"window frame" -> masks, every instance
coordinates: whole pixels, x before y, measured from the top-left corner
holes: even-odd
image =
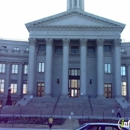
[[[5,80],[4,79],[0,79],[0,94],[3,94],[4,93],[5,85]],[[3,92],[2,93],[2,91],[3,91]]]
[[[125,65],[121,65],[121,76],[126,76],[126,66]]]
[[[12,63],[12,69],[11,70],[12,74],[18,74],[18,71],[19,65],[14,63],[13,65]]]
[[[105,63],[104,66],[104,73],[106,74],[110,74],[111,72],[111,64],[109,63]]]
[[[6,65],[5,63],[0,63],[0,73],[5,73]]]
[[[10,86],[11,90],[11,94],[17,94],[18,89],[18,85],[17,82],[11,82]]]
[[[40,73],[44,73],[45,71],[45,63],[43,62],[39,62],[38,65],[38,72]]]
[[[123,82],[122,80],[121,85],[121,92],[122,96],[127,96],[127,82]]]
[[[28,64],[24,64],[24,68],[23,72],[24,74],[28,74]]]

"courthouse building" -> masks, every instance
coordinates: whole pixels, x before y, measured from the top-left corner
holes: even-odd
[[[84,11],[84,0],[67,0],[67,11],[45,18],[31,22],[26,24],[26,27],[29,32],[29,41],[27,42],[22,41],[4,40],[0,39],[0,101],[2,102],[7,96],[8,92],[8,88],[11,87],[12,100],[17,100],[27,94],[37,96],[59,96],[57,95],[72,97],[88,96],[93,97],[101,97],[112,98],[122,96],[130,99],[130,43],[121,43],[121,33],[125,26],[124,24],[108,19],[94,15]]]

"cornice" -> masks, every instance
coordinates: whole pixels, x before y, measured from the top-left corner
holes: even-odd
[[[108,30],[108,29],[113,30],[122,30],[122,28],[118,26],[114,26],[116,27],[112,26],[112,28],[110,25],[109,27],[103,26],[72,26],[74,25],[70,26],[48,26],[42,25],[39,25],[35,26],[31,26],[27,29],[31,30],[29,29],[34,30],[46,30],[44,29],[50,30],[55,29],[55,30],[60,29],[64,30],[62,29],[69,30],[74,30],[72,29],[76,30],[74,29],[79,30],[93,29],[96,30],[94,29],[99,30],[105,30],[103,29]]]

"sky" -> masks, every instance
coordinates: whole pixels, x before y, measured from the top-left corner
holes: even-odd
[[[0,39],[10,39],[21,40],[25,40],[27,41],[29,37],[29,33],[26,28],[24,24],[46,17],[63,12],[67,10],[67,0],[0,0]],[[122,41],[130,41],[130,13],[129,15],[130,9],[130,0],[84,0],[85,2],[85,11],[99,16],[103,17],[122,23],[126,25],[125,28],[121,34],[121,37]]]

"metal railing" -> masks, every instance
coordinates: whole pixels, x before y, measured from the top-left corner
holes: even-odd
[[[60,97],[60,93],[55,104],[53,109],[52,114],[54,114],[54,112],[58,102],[59,102]]]

